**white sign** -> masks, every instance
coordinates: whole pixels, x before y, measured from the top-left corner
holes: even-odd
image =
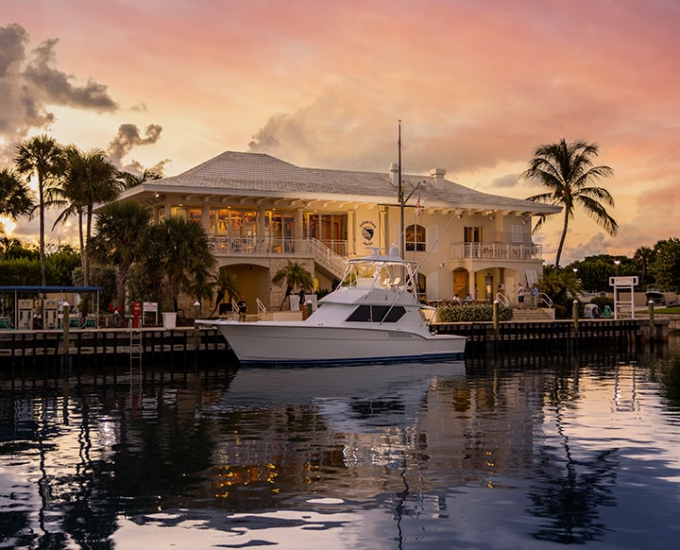
[[[143,312],[157,312],[158,310],[158,304],[155,302],[143,302]]]
[[[638,276],[626,276],[624,277],[610,277],[609,282],[610,286],[634,286],[638,285]]]

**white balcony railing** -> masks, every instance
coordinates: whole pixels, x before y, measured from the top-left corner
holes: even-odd
[[[347,241],[323,241],[311,238],[298,239],[286,238],[249,236],[243,237],[217,236],[209,236],[208,241],[212,252],[217,256],[266,256],[310,257],[338,277],[342,276],[344,269],[344,264],[347,253]]]
[[[470,258],[477,259],[502,260],[542,260],[542,245],[495,242],[471,243],[459,242],[450,244],[450,259],[466,259]]]

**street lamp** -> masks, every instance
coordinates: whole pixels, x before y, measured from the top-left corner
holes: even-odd
[[[621,261],[620,259],[615,259],[614,262],[616,266],[616,274],[618,277],[619,273],[619,268]]]

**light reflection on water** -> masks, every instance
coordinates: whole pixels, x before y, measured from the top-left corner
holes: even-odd
[[[534,548],[583,543],[600,548],[675,548],[680,531],[676,519],[680,488],[680,359],[593,352],[587,355],[558,357],[507,357],[439,364],[267,370],[214,367],[172,373],[146,366],[143,379],[128,376],[125,367],[115,373],[84,369],[73,373],[67,383],[52,374],[0,380],[0,547],[33,548],[243,548],[277,544],[283,548]]]

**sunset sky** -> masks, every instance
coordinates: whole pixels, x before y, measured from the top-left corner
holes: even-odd
[[[107,150],[122,169],[156,168],[172,176],[227,150],[264,152],[299,166],[385,172],[397,158],[397,120],[403,120],[403,165],[407,173],[425,173],[435,167],[447,168],[447,178],[480,191],[522,198],[538,193],[540,188],[518,180],[537,146],[565,139],[595,142],[601,151],[596,163],[613,167],[616,176],[603,182],[617,201],[612,213],[621,226],[618,237],[611,238],[580,212],[567,239],[562,263],[600,253],[632,255],[638,246],[653,246],[656,240],[680,236],[680,2],[669,0],[323,0],[0,0],[0,166],[9,166],[17,141],[46,131],[62,143]],[[535,238],[544,245],[544,258],[551,264],[562,224],[553,222]],[[37,224],[22,219],[11,234],[28,241]],[[69,237],[67,227],[50,235],[52,242]]]

